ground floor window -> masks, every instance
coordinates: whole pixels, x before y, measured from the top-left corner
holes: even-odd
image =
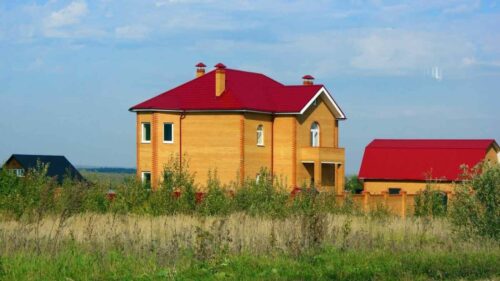
[[[388,191],[390,195],[396,195],[400,194],[401,190],[401,188],[391,187],[393,188],[389,188]]]
[[[141,179],[141,180],[143,184],[144,185],[148,188],[152,187],[151,186],[151,172],[142,172]]]

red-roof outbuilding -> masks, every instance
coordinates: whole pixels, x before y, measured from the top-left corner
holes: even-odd
[[[461,165],[474,166],[486,158],[489,151],[493,149],[497,154],[499,150],[498,145],[493,139],[473,139],[451,140],[419,139],[375,139],[366,147],[359,173],[359,178],[363,180],[424,181],[428,180],[455,181],[459,180],[462,172]],[[492,159],[498,156],[493,154]]]

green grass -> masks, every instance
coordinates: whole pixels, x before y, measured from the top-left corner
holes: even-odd
[[[115,173],[97,172],[85,170],[80,170],[80,172],[84,178],[93,183],[109,186],[110,188],[114,188],[119,185],[124,183],[127,180],[131,180],[135,179],[135,173]]]
[[[157,260],[157,252],[139,257],[125,254],[118,251],[109,251],[104,254],[85,250],[74,244],[53,256],[49,254],[35,255],[31,253],[16,253],[14,256],[3,256],[0,271],[0,279],[5,280],[355,280],[458,280],[463,279],[472,280],[498,277],[500,273],[500,252],[491,251],[407,252],[367,251],[342,251],[329,247],[305,254],[297,258],[289,256],[275,255],[256,256],[250,255],[222,256],[206,261],[197,261],[188,255],[173,265],[159,266]]]

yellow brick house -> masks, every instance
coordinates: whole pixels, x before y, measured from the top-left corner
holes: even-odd
[[[222,183],[228,183],[237,179],[256,178],[261,168],[266,168],[274,175],[282,178],[285,184],[291,190],[296,187],[313,182],[320,191],[328,191],[343,192],[344,178],[344,148],[339,147],[339,121],[347,118],[324,85],[313,84],[314,77],[308,75],[304,76],[302,85],[284,85],[262,74],[227,68],[219,62],[212,71],[205,73],[205,64],[199,63],[196,70],[196,77],[192,80],[132,107],[129,111],[136,112],[137,174],[143,181],[150,181],[154,189],[162,179],[160,175],[164,166],[172,155],[187,155],[190,163],[190,171],[196,173],[195,182],[203,187],[207,179],[208,171],[216,169]]]

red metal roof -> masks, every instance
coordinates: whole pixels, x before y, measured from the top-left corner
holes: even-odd
[[[485,158],[487,150],[493,145],[499,149],[494,139],[463,140],[441,140],[423,139],[419,140],[415,139],[400,140],[392,139],[375,139],[366,147],[359,173],[359,178],[367,180],[419,180],[417,181],[432,179],[436,180],[454,181],[460,178],[461,171],[460,166],[464,164],[473,167]]]
[[[226,81],[226,88],[222,95],[218,97],[215,94],[215,70],[211,71],[206,74],[134,106],[130,109],[131,111],[146,110],[165,110],[182,111],[235,110],[259,111],[273,113],[299,113],[323,87],[323,85],[310,85],[306,86],[302,85],[286,86],[262,74],[231,69],[225,69]],[[330,96],[333,108],[338,108],[338,119],[345,119],[344,114]]]

